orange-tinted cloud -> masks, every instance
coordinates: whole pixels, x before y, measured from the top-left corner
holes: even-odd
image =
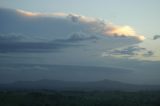
[[[26,11],[19,9],[17,9],[17,13],[18,12],[26,16],[37,16],[41,14],[39,13],[37,13]]]
[[[139,41],[142,41],[146,38],[142,35],[137,34],[137,33],[132,27],[127,25],[123,26],[116,25],[111,23],[107,23],[104,21],[96,18],[83,16],[84,15],[73,14],[69,14],[61,12],[55,13],[48,13],[50,14],[44,13],[37,13],[26,11],[19,9],[17,9],[17,13],[18,12],[26,16],[45,16],[52,17],[50,16],[57,17],[61,17],[70,19],[73,22],[85,24],[89,26],[90,26],[90,31],[97,33],[101,35],[116,37],[126,37],[133,38]]]
[[[111,36],[124,37],[132,37],[137,39],[141,41],[142,41],[146,38],[144,36],[140,35],[137,34],[135,30],[131,27],[127,25],[125,26],[120,26],[109,23],[108,25],[107,23],[105,30],[104,29],[104,34]]]

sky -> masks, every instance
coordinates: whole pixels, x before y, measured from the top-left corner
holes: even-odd
[[[47,66],[45,65],[60,65],[64,68],[61,74],[58,74],[60,80],[64,78],[67,79],[67,74],[63,72],[65,65],[76,66],[79,71],[79,66],[104,67],[110,67],[122,69],[129,70],[129,73],[115,73],[111,75],[102,76],[103,79],[107,78],[131,83],[152,84],[160,84],[159,72],[160,66],[160,24],[159,20],[160,18],[159,9],[160,0],[91,0],[84,1],[80,0],[15,0],[0,0],[0,64],[1,68],[0,75],[0,83],[22,80],[26,77],[26,81],[29,76],[33,80],[50,78],[48,73],[52,73],[53,75],[58,72],[50,72],[47,70],[54,70],[53,67]],[[95,75],[88,78],[90,72],[86,72],[85,79],[83,75],[77,79],[98,80],[102,74],[100,74],[96,77]],[[38,68],[41,72],[35,72],[35,67]],[[46,75],[42,77],[42,73],[46,70]],[[26,69],[33,70],[26,74]],[[76,80],[75,73],[73,79]],[[36,73],[39,77],[35,78]]]

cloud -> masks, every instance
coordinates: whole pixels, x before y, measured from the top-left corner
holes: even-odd
[[[111,24],[107,24],[106,27],[106,29],[104,33],[107,35],[111,36],[122,37],[129,37],[134,38],[138,40],[142,41],[146,38],[144,36],[140,35],[137,34],[134,29],[129,26],[120,26],[116,25],[109,23]]]
[[[0,43],[0,52],[4,53],[11,52],[33,52],[37,53],[48,52],[60,52],[63,48],[72,47],[77,47],[81,45],[71,44],[60,43],[52,42],[53,43],[49,42],[11,42],[9,43]]]
[[[153,40],[156,40],[160,38],[160,35],[155,35],[153,38]]]
[[[38,16],[42,14],[39,13],[35,13],[27,11],[21,10],[22,9],[17,9],[16,11],[26,16]]]
[[[139,41],[141,41],[145,39],[144,36],[137,34],[134,29],[130,26],[126,25],[127,26],[122,26],[111,24],[99,19],[91,17],[87,17],[82,15],[73,14],[61,13],[52,13],[48,14],[42,13],[38,13],[30,12],[18,9],[15,11],[7,9],[1,9],[0,11],[1,13],[0,18],[1,16],[1,21],[7,22],[9,24],[3,24],[3,26],[5,29],[5,31],[8,27],[8,31],[10,29],[15,29],[11,31],[16,31],[28,33],[32,31],[32,33],[42,34],[40,32],[43,34],[48,31],[47,35],[48,34],[57,34],[57,36],[63,36],[69,35],[69,31],[70,33],[82,31],[89,33],[87,34],[94,33],[95,33],[99,35],[102,35],[114,37],[116,36],[121,37],[125,37],[134,38],[138,40]],[[61,33],[64,32],[64,34]],[[14,18],[15,20],[12,19]],[[12,24],[11,26],[9,25]],[[48,29],[45,28],[47,27]],[[7,16],[7,20],[6,18]],[[14,23],[14,27],[13,25]]]
[[[139,56],[140,55],[144,57],[149,57],[154,55],[154,52],[145,48],[137,46],[128,46],[130,47],[122,48],[114,49],[104,53],[103,56],[130,56],[128,57]]]
[[[0,46],[1,52],[10,52],[15,51],[20,52],[24,52],[31,51],[29,52],[42,51],[50,51],[59,50],[68,47],[72,47],[84,45],[91,45],[90,41],[98,41],[97,45],[92,45],[92,47],[101,48],[110,48],[120,47],[126,45],[135,44],[140,42],[144,40],[144,36],[138,35],[135,31],[134,29],[129,26],[122,26],[111,24],[109,24],[102,20],[96,18],[90,17],[88,17],[81,15],[66,13],[38,13],[26,11],[18,9],[16,10],[6,9],[0,8],[0,35]],[[112,43],[115,42],[114,44]]]
[[[155,55],[154,54],[154,52],[150,50],[148,51],[147,52],[143,54],[143,56],[148,57]]]
[[[0,34],[0,43],[5,42],[9,42],[7,43],[11,42],[15,42],[19,41],[23,38],[20,34],[10,33],[8,34]]]
[[[66,42],[70,43],[73,43],[85,41],[96,40],[100,39],[96,36],[91,36],[86,34],[86,33],[81,32],[77,32],[72,34],[71,35],[71,36],[65,39],[57,39],[53,41],[57,42],[68,43]]]
[[[22,15],[30,17],[41,16],[52,17],[50,16],[57,17],[64,17],[69,16],[65,13],[59,12],[60,13],[56,12],[58,13],[43,13],[33,12],[27,11],[20,9],[16,9],[16,11]]]
[[[35,39],[28,38],[21,34],[11,33],[7,34],[0,34],[0,52],[4,53],[9,52],[56,52],[61,51],[61,49],[69,47],[75,47],[82,46],[79,44],[73,44],[74,43],[81,41],[89,40],[93,39],[97,39],[92,36],[93,37],[87,37],[79,34],[75,34],[71,36],[68,38],[55,39],[50,41],[44,41],[40,39],[34,38]],[[71,43],[72,41],[72,44]]]
[[[60,38],[48,41],[49,42],[42,41],[36,38],[31,40],[29,38],[25,38],[24,35],[20,34],[13,33],[7,34],[6,35],[0,34],[0,52],[58,52],[62,50],[63,48],[74,47],[78,47],[83,45],[77,43],[80,43],[78,42],[87,41],[98,40],[99,38],[95,36],[89,36],[86,34],[81,32],[77,33],[79,32],[75,33],[74,33],[67,38]]]
[[[82,32],[78,32],[76,33],[72,33],[69,37],[65,38],[62,38],[52,39],[48,41],[43,40],[45,39],[34,38],[30,38],[24,35],[16,33],[0,34],[0,52],[54,52],[61,51],[61,49],[69,47],[78,47],[83,45],[79,42],[88,41],[92,41],[99,40],[99,38],[95,36],[91,36],[86,34]]]
[[[82,22],[83,23],[87,23],[89,25],[94,25],[90,27],[93,27],[91,28],[93,32],[100,32],[98,33],[102,34],[106,36],[119,37],[129,37],[134,38],[140,41],[142,41],[146,38],[142,35],[140,35],[136,33],[134,29],[130,26],[126,25],[127,26],[123,26],[115,25],[111,23],[106,23],[103,21],[98,19],[82,16],[73,14],[69,14],[68,18],[69,16],[70,18],[73,22],[78,23]]]

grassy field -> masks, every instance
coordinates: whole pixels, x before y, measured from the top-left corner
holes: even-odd
[[[160,106],[160,91],[154,91],[132,92],[126,92],[114,91],[110,92],[108,91],[102,92],[96,91],[92,92],[74,91],[29,91],[1,91],[0,94],[0,106]]]

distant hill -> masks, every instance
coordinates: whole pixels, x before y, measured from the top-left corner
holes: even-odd
[[[78,81],[68,81],[52,80],[48,80],[44,79],[46,80],[32,81],[20,81],[8,84],[1,84],[0,87],[1,90],[7,89],[10,90],[40,90],[44,89],[49,90],[71,90],[78,91],[76,90],[89,91],[107,91],[105,90],[112,91],[117,91],[115,90],[124,91],[131,91],[148,90],[160,90],[160,86],[158,85],[137,85],[124,83],[117,81],[107,80],[107,79],[99,81],[82,82]]]
[[[105,79],[107,79],[105,78],[114,80],[121,79],[125,79],[126,75],[131,74],[135,71],[133,70],[120,68],[110,67],[106,67],[90,66],[64,65],[55,65],[37,64],[1,64],[0,66],[0,70],[4,70],[2,71],[0,71],[0,83],[6,83],[20,81],[32,81],[44,79],[58,80],[73,81],[96,81]],[[12,71],[14,73],[11,75]],[[5,74],[5,78],[4,76]],[[118,79],[117,77],[118,75]]]

